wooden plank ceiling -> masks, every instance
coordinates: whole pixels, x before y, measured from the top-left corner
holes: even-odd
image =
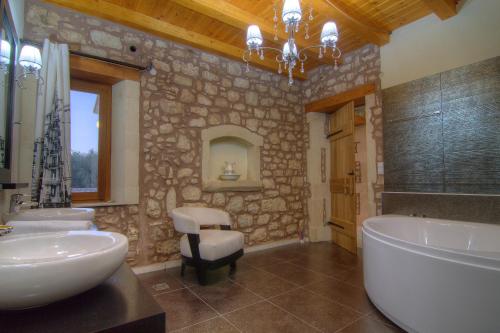
[[[263,34],[265,45],[279,48],[287,38],[280,18],[278,29],[279,42],[274,40],[273,18],[274,14],[274,2],[278,6],[278,17],[281,13],[282,0],[260,0],[78,0],[44,0],[48,2],[122,24],[160,36],[236,59],[240,59],[246,47],[245,42],[246,29],[249,24],[258,24]],[[339,47],[344,54],[370,43],[380,46],[390,42],[391,31],[435,12],[442,20],[456,14],[456,0],[302,0],[303,18],[308,18],[308,8],[312,6],[314,19],[310,24],[310,40],[305,40],[303,29],[299,32],[297,42],[300,47],[318,44],[322,26],[326,21],[333,20],[337,23],[339,30]],[[306,71],[326,63],[331,63],[331,59],[318,59],[318,50],[312,50],[307,53],[309,59],[305,65]],[[268,70],[277,71],[277,66],[273,56],[268,55],[263,62],[257,57],[252,58],[252,64]],[[307,77],[297,72],[295,76],[299,78]]]

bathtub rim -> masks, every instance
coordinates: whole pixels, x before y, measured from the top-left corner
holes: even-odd
[[[363,237],[368,236],[384,243],[388,245],[400,248],[400,249],[438,259],[485,269],[500,271],[500,258],[489,257],[463,251],[455,250],[447,248],[428,245],[424,245],[394,237],[375,230],[369,226],[370,221],[375,219],[380,220],[386,217],[396,218],[399,217],[408,218],[408,216],[390,214],[392,215],[383,215],[370,218],[364,221],[362,227],[362,231]],[[472,223],[470,222],[453,221],[451,222],[464,223]],[[441,220],[443,221],[451,221],[449,220]],[[439,220],[441,219],[431,219],[434,220]],[[411,217],[416,219],[416,217]]]

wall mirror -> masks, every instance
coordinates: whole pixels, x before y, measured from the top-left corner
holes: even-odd
[[[10,169],[11,165],[10,160],[12,125],[12,120],[14,100],[15,80],[15,73],[16,53],[17,43],[13,26],[12,19],[8,13],[6,6],[6,1],[2,1],[1,10],[2,11],[1,18],[0,67],[0,182],[10,182]]]

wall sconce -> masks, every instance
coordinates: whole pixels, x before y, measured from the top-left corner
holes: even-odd
[[[22,66],[23,72],[16,80],[20,88],[23,88],[22,81],[26,79],[30,76],[34,77],[37,81],[41,81],[43,85],[43,80],[40,74],[40,70],[42,66],[42,61],[40,51],[38,48],[31,45],[24,45],[21,50],[19,58],[19,64]]]
[[[5,74],[8,74],[9,65],[10,65],[11,50],[11,46],[9,42],[5,40],[1,40],[0,45],[0,71]]]

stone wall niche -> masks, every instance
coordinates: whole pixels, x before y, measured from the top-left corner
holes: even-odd
[[[260,149],[263,144],[263,138],[242,127],[231,125],[222,125],[204,129],[201,134],[202,140],[202,172],[203,190],[208,192],[231,191],[257,191],[261,189],[260,158]],[[222,173],[226,161],[230,163],[235,162],[235,167],[236,173],[241,175],[239,179],[235,181],[223,181],[218,178]]]

